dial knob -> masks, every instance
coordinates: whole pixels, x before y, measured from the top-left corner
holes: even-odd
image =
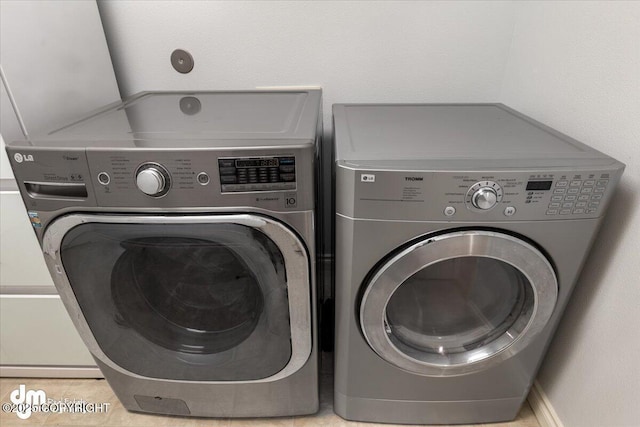
[[[168,178],[166,173],[160,166],[148,165],[146,167],[140,168],[136,176],[136,186],[144,193],[151,196],[159,196],[165,194],[168,189]]]
[[[497,202],[498,197],[496,192],[493,188],[487,187],[482,187],[475,192],[472,197],[472,205],[478,209],[487,210],[493,208]]]

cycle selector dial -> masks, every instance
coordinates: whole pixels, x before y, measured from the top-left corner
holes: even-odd
[[[139,190],[148,195],[154,197],[160,197],[166,194],[170,187],[170,177],[168,171],[161,165],[153,163],[146,163],[139,167],[136,173],[136,185]]]
[[[487,187],[483,187],[475,192],[472,197],[472,205],[478,209],[485,210],[491,209],[496,204],[497,200],[497,195],[495,191],[491,188]]]
[[[467,193],[466,201],[469,207],[473,210],[482,211],[486,211],[491,209],[502,200],[503,193],[500,185],[492,181],[481,181],[470,187]]]

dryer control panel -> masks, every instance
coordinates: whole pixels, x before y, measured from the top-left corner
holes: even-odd
[[[358,218],[424,220],[500,221],[509,220],[545,220],[594,218],[602,215],[621,174],[621,167],[614,163],[610,167],[604,166],[598,169],[587,169],[532,171],[421,171],[373,170],[338,168],[337,174],[353,174],[354,190],[353,203],[341,195],[347,192],[339,191],[336,200],[338,213]]]

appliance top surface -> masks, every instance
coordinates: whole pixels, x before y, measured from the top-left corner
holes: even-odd
[[[320,105],[321,90],[288,91],[143,92],[93,113],[82,119],[46,134],[33,137],[24,144],[36,146],[55,147],[85,146],[90,147],[157,147],[161,148],[182,147],[200,147],[257,146],[300,144],[301,140],[314,141]]]
[[[334,106],[337,159],[347,162],[363,162],[371,165],[376,162],[392,165],[393,161],[446,160],[473,159],[477,166],[481,160],[493,161],[506,159],[523,162],[534,159],[613,159],[577,141],[500,104],[411,104],[370,105],[343,104]],[[544,161],[538,163],[543,167]]]

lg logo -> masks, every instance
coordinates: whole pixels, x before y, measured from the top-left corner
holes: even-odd
[[[25,154],[25,155],[19,153],[15,153],[14,155],[14,159],[17,163],[28,162],[33,162],[34,160],[33,155],[29,154]]]

